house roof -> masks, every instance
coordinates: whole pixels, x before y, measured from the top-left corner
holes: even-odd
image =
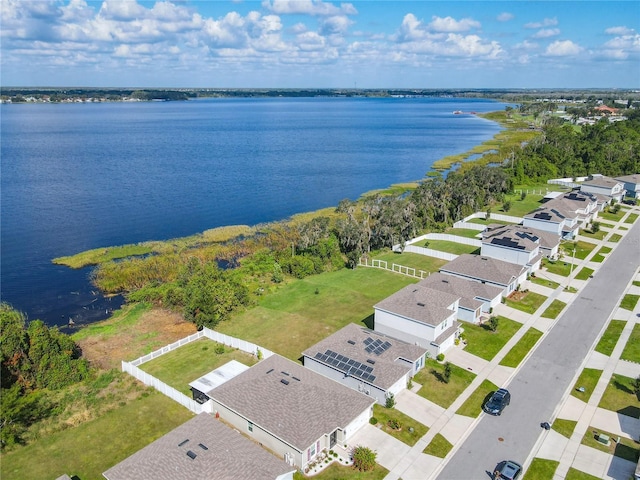
[[[361,326],[351,323],[303,352],[303,356],[312,358],[319,362],[341,371],[354,377],[386,390],[412,370],[412,366],[400,359],[413,363],[423,356],[427,350],[421,347],[407,343]],[[357,373],[364,370],[363,374]]]
[[[564,213],[555,208],[546,206],[542,206],[531,212],[525,215],[524,218],[539,220],[543,221],[559,223],[563,221],[567,217]]]
[[[491,230],[485,230],[483,233],[482,243],[519,250],[530,252],[539,247],[539,237],[536,235],[525,231],[521,231],[504,226],[503,228],[498,228]]]
[[[400,316],[434,327],[440,324],[454,313],[449,307],[459,300],[459,296],[429,288],[416,284],[405,287],[399,291],[383,300],[374,306],[375,309],[383,310],[391,313]]]
[[[617,177],[616,178],[616,179],[625,183],[632,183],[637,185],[640,184],[640,174],[633,174],[629,175]]]
[[[506,237],[515,242],[522,242],[525,247],[529,244],[525,243],[525,239],[530,240],[544,249],[552,249],[559,245],[560,240],[558,235],[542,230],[520,225],[497,225],[494,227],[490,226],[483,234],[483,239]],[[524,249],[529,251],[535,248],[532,244],[529,248]]]
[[[264,479],[274,479],[295,469],[228,426],[206,413],[201,413],[137,452],[102,474],[108,480],[132,480],[143,479],[166,480],[191,480],[197,478],[214,478],[218,480],[235,480],[239,478]]]
[[[575,212],[579,209],[585,208],[590,204],[596,202],[595,197],[590,193],[578,191],[570,191],[548,202],[546,206],[552,205],[553,207],[566,212]]]
[[[601,187],[608,188],[612,188],[622,183],[621,181],[609,177],[598,175],[600,176],[594,176],[590,179],[585,180],[582,184],[583,185]]]
[[[439,346],[456,333],[459,329],[461,324],[457,321],[454,321],[451,327],[450,327],[442,333],[432,342]]]
[[[485,256],[468,254],[463,254],[441,267],[440,272],[447,274],[453,274],[475,279],[479,281],[486,281],[497,284],[507,286],[516,278],[523,274],[527,267]]]
[[[208,396],[298,450],[303,451],[324,434],[330,434],[338,428],[344,428],[353,420],[372,405],[376,401],[367,396],[285,358],[275,354],[253,366],[248,370],[212,390]]]
[[[480,299],[490,301],[502,295],[502,289],[498,287],[485,284],[471,280],[465,279],[451,275],[447,275],[437,272],[420,281],[418,284],[431,288],[455,295],[460,296],[460,306],[469,309],[474,310],[481,306],[482,302],[475,299]]]

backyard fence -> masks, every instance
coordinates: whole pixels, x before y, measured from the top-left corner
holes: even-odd
[[[397,273],[398,273],[416,278],[422,279],[429,276],[431,272],[428,272],[410,267],[393,263],[389,266],[388,262],[383,260],[369,259],[362,256],[359,261],[359,266],[383,269]]]
[[[458,255],[450,253],[422,247],[411,245],[407,245],[403,251],[432,257],[448,261],[454,260]]]
[[[482,247],[482,241],[478,239],[474,239],[460,236],[456,235],[436,233],[429,233],[413,239],[410,242],[411,245],[415,245],[414,244],[424,240],[437,240],[446,241],[468,245],[478,247]],[[474,225],[482,227],[482,226],[475,224],[470,225]]]
[[[182,346],[204,337],[214,341],[262,358],[267,358],[274,354],[273,352],[250,342],[226,335],[204,327],[203,329],[191,335],[159,349],[151,353],[129,362],[122,361],[122,371],[128,373],[146,385],[151,386],[160,392],[197,414],[203,411],[203,406],[187,396],[153,376],[140,369],[139,366],[174,350]]]

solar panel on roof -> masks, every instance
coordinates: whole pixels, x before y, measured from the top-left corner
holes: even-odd
[[[371,345],[370,345],[366,347],[365,350],[367,353],[371,353],[374,349],[374,348],[376,348]]]
[[[364,344],[367,345],[371,344],[373,341],[373,339],[369,337],[368,338],[364,340]]]
[[[332,351],[333,350],[327,350],[325,353],[329,356],[334,358],[338,355],[337,353]]]
[[[373,371],[373,368],[368,366],[366,366],[365,365],[364,370],[369,373]]]
[[[322,359],[323,355],[322,353],[318,352],[315,356],[316,359]]]

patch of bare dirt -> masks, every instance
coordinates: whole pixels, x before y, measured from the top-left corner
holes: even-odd
[[[180,314],[165,309],[157,308],[143,314],[136,324],[127,326],[114,334],[91,336],[78,342],[84,357],[95,367],[103,369],[119,368],[122,360],[130,361],[152,351],[196,332],[196,327],[193,323],[186,321]]]

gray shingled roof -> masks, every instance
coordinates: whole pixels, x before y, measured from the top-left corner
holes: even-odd
[[[404,362],[398,362],[398,358],[403,358],[413,363],[423,356],[427,350],[421,347],[404,342],[352,323],[316,344],[303,352],[304,356],[313,358],[317,361],[330,366],[332,366],[315,356],[325,354],[329,350],[360,363],[371,368],[371,375],[375,375],[375,380],[370,383],[386,390],[408,373],[412,369]],[[366,351],[367,346],[371,343],[368,339],[378,340],[391,344],[383,352],[377,355],[375,353]],[[369,360],[376,363],[367,362]]]
[[[142,479],[171,480],[215,479],[220,480],[255,479],[275,479],[279,476],[294,471],[294,467],[290,466],[238,432],[206,413],[201,413],[103,473],[106,480],[138,480]],[[193,452],[190,457],[187,452]]]
[[[531,241],[537,240],[541,248],[548,249],[552,249],[558,245],[560,241],[559,236],[550,232],[521,225],[502,225],[494,227],[490,230],[488,229],[483,232],[483,240],[486,238],[492,238],[492,236],[503,236],[503,235],[516,240],[522,239],[524,235],[528,236]]]
[[[527,267],[485,256],[468,254],[463,254],[441,267],[440,272],[444,273],[455,274],[483,281],[487,281],[501,285],[508,285],[516,278],[523,274]]]
[[[210,397],[298,450],[303,451],[324,434],[329,434],[338,428],[344,428],[359,415],[376,402],[374,399],[308,369],[299,364],[274,354],[246,371],[211,391]]]
[[[617,177],[615,179],[623,182],[628,183],[640,184],[640,174],[633,174],[629,175]]]
[[[478,298],[489,301],[497,297],[502,295],[502,289],[495,286],[480,283],[475,281],[436,272],[419,282],[419,284],[429,288],[460,296],[460,306],[466,308],[474,310],[481,306],[482,302],[473,299]]]
[[[374,308],[417,321],[432,326],[437,326],[452,315],[453,311],[447,307],[455,303],[460,297],[452,294],[432,289],[416,284],[405,287],[399,291],[383,300],[374,306]]]
[[[582,184],[584,185],[602,187],[608,188],[612,188],[618,184],[623,183],[610,177],[602,176],[596,176],[591,179],[585,180]]]

